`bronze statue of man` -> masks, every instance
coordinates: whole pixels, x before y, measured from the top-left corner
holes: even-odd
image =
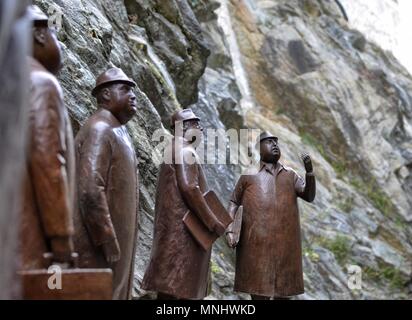
[[[286,298],[304,293],[299,213],[297,199],[299,197],[309,202],[314,201],[316,190],[315,178],[310,157],[305,153],[302,157],[306,171],[306,179],[302,179],[295,171],[283,165],[279,161],[281,153],[278,143],[278,138],[269,133],[265,132],[259,136],[261,162],[259,166],[254,172],[241,176],[234,190],[229,206],[229,212],[234,219],[239,207],[243,205],[243,216],[240,231],[240,235],[232,232],[239,232],[230,226],[226,232],[229,246],[236,247],[236,256],[235,291],[251,294],[252,299]],[[240,239],[237,244],[235,239]]]
[[[77,134],[75,142],[79,210],[75,215],[75,247],[79,252],[80,257],[79,266],[86,268],[105,268],[110,267],[113,271],[113,299],[130,299],[133,283],[134,258],[137,239],[138,209],[138,171],[136,154],[129,134],[125,125],[136,113],[136,97],[134,92],[135,82],[128,78],[120,68],[111,68],[98,77],[92,95],[97,98],[98,109],[96,113],[91,116]]]
[[[20,280],[16,273],[19,263],[17,254],[19,237],[19,218],[22,184],[22,169],[26,164],[25,157],[26,125],[29,85],[27,81],[29,74],[27,57],[30,53],[32,38],[31,32],[32,24],[27,13],[28,0],[17,1],[13,0],[1,0],[0,5],[0,81],[1,85],[0,94],[0,151],[0,205],[0,232],[2,239],[0,243],[0,289],[0,300],[11,299],[16,299],[20,297]]]
[[[20,254],[22,271],[48,268],[51,262],[56,262],[65,265],[72,262],[73,252],[73,246],[72,237],[73,233],[74,175],[74,155],[72,131],[67,110],[64,105],[62,89],[55,76],[61,68],[61,55],[59,43],[54,32],[48,28],[48,19],[39,8],[34,6],[28,11],[33,22],[33,54],[29,57],[30,71],[30,93],[28,111],[28,134],[29,140],[27,146],[26,165],[23,175],[24,179],[21,206]],[[52,253],[51,259],[45,259],[44,253]]]
[[[183,222],[183,218],[189,210],[193,212],[211,232],[222,235],[226,228],[215,218],[203,196],[208,189],[204,173],[193,144],[195,139],[189,138],[187,134],[190,130],[202,131],[200,120],[191,109],[185,109],[175,113],[172,117],[172,127],[175,132],[175,136],[165,151],[165,155],[172,155],[170,163],[166,160],[161,164],[157,186],[154,227],[154,236],[150,262],[147,268],[142,284],[143,289],[158,292],[158,299],[202,299],[207,295],[209,268],[211,249],[205,250],[198,244],[188,230]],[[177,128],[181,128],[183,135],[177,134]]]

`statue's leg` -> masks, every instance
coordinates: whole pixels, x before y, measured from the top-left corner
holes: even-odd
[[[270,297],[258,295],[251,294],[251,299],[254,300],[270,300]]]
[[[174,296],[159,292],[157,296],[157,300],[179,300],[178,298],[174,297]]]
[[[292,298],[293,297],[283,296],[275,296],[274,295],[273,300],[291,300]]]

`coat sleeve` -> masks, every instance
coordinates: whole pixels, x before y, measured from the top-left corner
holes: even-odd
[[[234,218],[235,214],[239,206],[242,205],[242,200],[244,188],[244,178],[245,177],[241,176],[236,185],[233,193],[229,202],[228,211],[232,218],[233,220]]]
[[[297,196],[303,199],[308,202],[312,202],[315,198],[316,192],[316,182],[314,173],[306,173],[305,180],[295,173],[294,182]]]
[[[228,212],[233,220],[235,219],[235,216],[238,209],[242,204],[242,200],[244,189],[244,176],[241,176],[238,181],[232,194],[228,207]],[[226,233],[233,233],[233,229],[234,223],[232,222],[228,227]]]
[[[106,194],[108,174],[110,169],[112,150],[110,140],[110,132],[105,128],[97,127],[91,129],[81,146],[79,147],[77,168],[78,172],[79,204],[84,223],[95,246],[99,246],[103,244],[117,239],[115,231],[112,222],[107,199]]]
[[[175,167],[178,187],[186,204],[191,211],[196,214],[209,231],[213,232],[215,227],[216,219],[211,211],[204,198],[199,185],[199,164],[195,163],[188,163],[185,161],[179,161],[180,163],[176,163]],[[183,156],[191,156],[190,151],[182,151],[186,154]]]
[[[62,95],[55,83],[51,79],[41,79],[41,86],[32,92],[31,99],[31,108],[29,114],[29,129],[31,138],[28,155],[29,170],[32,177],[32,184],[41,221],[46,237],[50,238],[57,237],[67,237],[72,235],[74,231],[73,225],[72,206],[69,189],[67,168],[66,135],[64,128],[64,121],[62,112],[63,106]]]

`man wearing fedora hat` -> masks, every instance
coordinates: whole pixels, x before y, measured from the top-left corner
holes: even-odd
[[[111,68],[97,78],[95,87],[92,91],[92,95],[96,98],[99,109],[90,117],[79,131],[75,140],[79,210],[75,215],[75,247],[80,253],[80,267],[91,268],[103,268],[110,267],[113,271],[113,299],[130,299],[133,282],[134,259],[137,237],[138,183],[137,160],[132,142],[125,125],[136,113],[136,98],[133,88],[137,85],[134,81],[128,78],[120,68]]]
[[[241,225],[240,234],[234,234],[233,225],[228,227],[227,238],[230,247],[236,247],[236,258],[235,291],[251,294],[252,299],[284,298],[304,293],[299,215],[297,199],[299,197],[309,202],[314,201],[316,188],[311,159],[308,154],[303,154],[302,158],[306,171],[306,179],[302,179],[295,171],[282,165],[279,161],[281,153],[278,143],[278,138],[267,132],[263,132],[258,138],[257,143],[260,147],[261,162],[258,168],[246,175],[242,175],[237,183],[229,205],[229,213],[234,218],[240,206],[243,206],[243,216]],[[240,239],[237,244],[235,239]]]
[[[198,245],[183,222],[184,215],[190,210],[199,218],[209,231],[222,235],[226,228],[217,220],[202,195],[208,190],[206,179],[201,165],[193,145],[195,141],[194,137],[201,139],[200,133],[203,129],[200,124],[200,120],[191,109],[185,109],[175,113],[172,117],[171,126],[175,133],[175,137],[167,147],[164,155],[172,155],[171,163],[165,161],[161,164],[157,186],[153,243],[150,260],[142,284],[143,289],[158,292],[158,299],[203,299],[207,294],[211,249],[205,250]],[[197,131],[194,135],[190,134],[189,131]]]
[[[67,110],[64,105],[62,89],[55,76],[61,68],[61,55],[59,43],[54,32],[48,28],[48,18],[37,6],[31,6],[28,11],[30,18],[33,22],[33,48],[32,55],[29,59],[30,69],[30,93],[28,111],[28,134],[29,139],[27,147],[26,164],[23,174],[23,188],[21,204],[20,225],[20,247],[21,267],[23,271],[48,268],[51,262],[59,263],[63,266],[69,266],[73,261],[73,244],[72,240],[73,230],[74,182],[74,152],[72,130]],[[44,253],[52,253],[50,262],[44,258]]]

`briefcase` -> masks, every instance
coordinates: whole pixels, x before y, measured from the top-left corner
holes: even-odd
[[[47,269],[31,270],[17,272],[21,276],[22,288],[22,293],[23,299],[34,300],[111,300],[113,291],[112,276],[112,269],[87,269],[76,268],[72,269],[61,269],[57,273],[54,268],[50,274]],[[60,273],[62,278],[58,279]]]
[[[210,232],[207,228],[197,216],[197,215],[190,211],[189,211],[184,215],[183,221],[185,225],[198,244],[206,251],[210,249],[219,236],[215,232]],[[220,222],[227,228],[232,221],[232,219],[229,214],[225,208],[221,203],[214,191],[208,191],[203,195],[209,207],[216,218]]]

